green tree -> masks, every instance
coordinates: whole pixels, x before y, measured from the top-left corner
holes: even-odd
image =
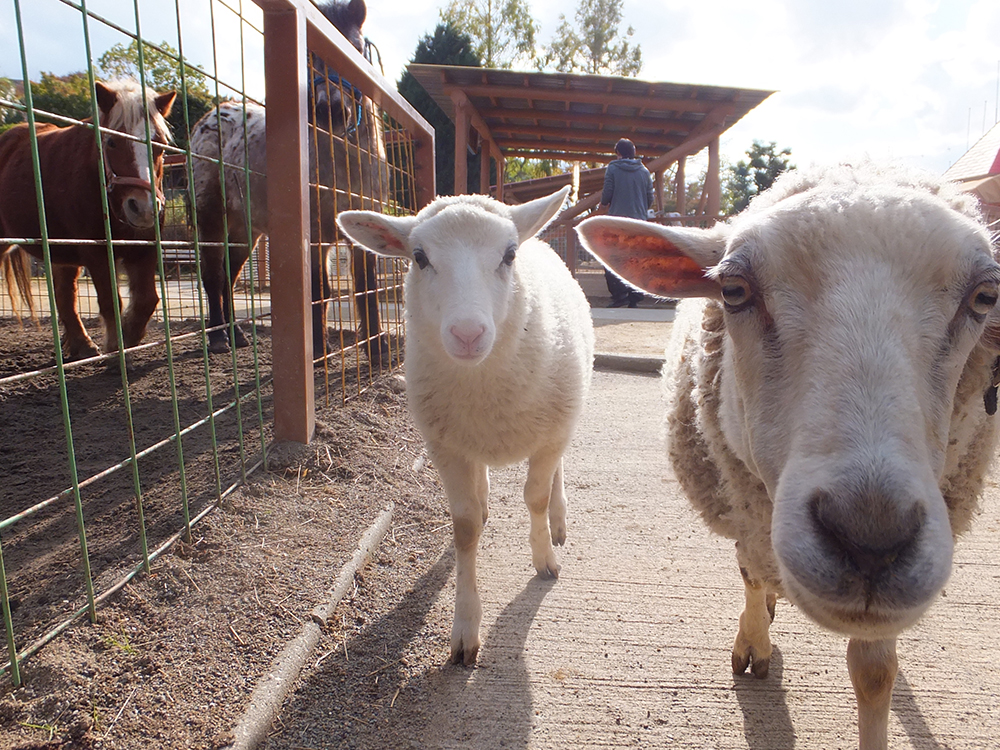
[[[560,14],[560,25],[550,45],[544,48],[544,55],[539,61],[539,68],[552,68],[562,73],[577,72],[599,75],[637,76],[642,68],[641,46],[631,46],[629,39],[634,33],[634,28],[630,26],[621,34],[623,0],[580,0],[575,15],[575,26],[569,22],[564,14]]]
[[[11,79],[4,77],[0,77],[0,98],[9,102],[22,102],[15,84]],[[21,110],[11,107],[0,106],[0,127],[11,125],[24,121],[25,117]]]
[[[530,62],[535,57],[535,37],[540,27],[532,15],[525,0],[450,0],[449,5],[440,12],[441,21],[452,25],[469,36],[473,43],[473,50],[487,68],[512,68],[515,62],[523,60]]]
[[[505,182],[510,183],[551,176],[565,172],[568,167],[566,163],[558,160],[548,159],[532,159],[520,157],[511,157],[506,159]]]
[[[158,91],[174,90],[181,94],[181,72],[178,52],[166,42],[162,42],[157,45],[158,49],[145,42],[143,42],[143,63],[146,85]],[[118,44],[111,47],[98,58],[99,74],[108,79],[117,78],[131,78],[140,81],[139,68],[138,42],[134,39],[129,45]],[[208,97],[209,93],[205,75],[185,64],[184,74],[188,95],[194,94]]]
[[[746,151],[748,160],[742,160],[729,167],[724,192],[724,209],[727,198],[729,203],[728,207],[732,213],[737,213],[746,208],[752,198],[768,189],[781,173],[796,168],[790,163],[791,149],[785,148],[778,151],[776,142],[765,143],[754,139],[752,147]]]
[[[160,42],[155,48],[143,42],[143,63],[146,85],[160,92],[174,90],[181,94],[186,86],[187,122],[185,121],[184,100],[178,100],[168,118],[175,143],[179,148],[186,148],[189,140],[188,122],[192,126],[215,104],[206,83],[206,76],[188,65],[184,65],[184,88],[181,79],[181,65],[178,52],[167,42]],[[100,75],[107,79],[123,77],[139,80],[138,42],[134,39],[129,45],[116,44],[98,58],[98,67]]]
[[[61,76],[43,72],[39,82],[31,84],[32,101],[35,109],[80,120],[91,117],[93,115],[88,75],[84,71]],[[35,115],[39,121],[54,121],[61,125],[66,124],[41,115]]]
[[[405,72],[398,83],[397,90],[435,129],[436,177],[438,194],[449,195],[453,193],[454,175],[454,153],[455,133],[454,124],[423,87],[409,72]],[[418,43],[412,62],[416,63],[481,67],[482,63],[474,48],[474,44],[470,37],[450,23],[441,23],[436,27],[433,36],[425,35]],[[468,175],[470,184],[479,187],[479,159],[474,157],[469,162]]]

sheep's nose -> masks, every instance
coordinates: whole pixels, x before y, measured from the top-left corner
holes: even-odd
[[[817,536],[827,545],[829,550],[838,553],[848,560],[862,577],[872,580],[891,568],[914,547],[926,519],[926,511],[922,505],[914,502],[904,508],[883,498],[873,497],[862,497],[851,500],[836,499],[825,491],[817,491],[810,500],[810,514]]]
[[[467,350],[472,351],[475,349],[477,343],[485,332],[487,328],[481,324],[461,324],[452,326],[449,330],[452,335],[459,341],[460,341]]]

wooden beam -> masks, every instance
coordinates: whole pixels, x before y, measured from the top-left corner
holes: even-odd
[[[646,95],[617,94],[613,92],[594,92],[564,89],[540,89],[515,86],[465,85],[446,83],[442,87],[442,91],[449,96],[454,92],[459,91],[470,97],[475,96],[522,99],[529,101],[569,101],[607,106],[628,106],[655,111],[702,112],[707,108],[714,108],[720,105],[713,101],[708,102],[697,99],[659,99]],[[735,105],[729,103],[730,110],[735,111]]]
[[[467,165],[468,151],[468,135],[469,129],[468,114],[464,107],[457,107],[454,120],[455,128],[454,173],[453,194],[457,195],[468,194],[468,169]]]
[[[491,160],[489,150],[484,146],[480,151],[480,180],[479,193],[485,195],[490,194],[490,168]]]
[[[707,204],[706,213],[713,218],[719,216],[721,205],[720,156],[719,151],[719,140],[718,136],[709,143],[708,150],[708,165],[706,175]]]
[[[512,138],[528,136],[546,137],[569,140],[583,140],[599,143],[607,143],[609,151],[613,150],[614,143],[621,137],[628,137],[636,144],[637,148],[641,145],[674,147],[683,142],[683,136],[644,133],[626,129],[604,129],[562,128],[538,126],[522,126],[503,123],[505,124],[493,124],[492,131],[497,144],[502,147],[506,138]],[[512,134],[505,137],[502,133]]]
[[[632,133],[636,128],[655,129],[661,131],[677,130],[687,133],[701,121],[641,116],[621,116],[598,113],[580,113],[567,110],[552,110],[490,107],[477,109],[482,117],[497,120],[512,120],[553,121],[600,126],[607,130],[621,130]]]
[[[459,91],[452,94],[451,98],[455,107],[456,115],[460,110],[464,110],[469,124],[489,145],[489,153],[495,158],[499,159],[502,152],[494,140],[489,125],[485,122],[472,103],[465,94]]]
[[[675,195],[676,211],[682,215],[686,213],[686,180],[685,175],[686,157],[680,157],[677,162],[677,166],[675,182]]]

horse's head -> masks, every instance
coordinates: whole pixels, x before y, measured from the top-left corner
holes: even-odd
[[[147,230],[153,227],[164,207],[164,198],[161,188],[163,172],[163,146],[172,141],[166,119],[177,96],[175,91],[159,94],[147,88],[145,94],[135,81],[122,79],[108,83],[97,82],[96,87],[101,127],[111,132],[102,132],[102,147],[109,208],[116,219],[135,229]],[[153,160],[151,168],[146,146],[147,130],[152,149]]]
[[[334,71],[329,70],[321,60],[313,58],[313,73],[310,93],[317,126],[337,136],[351,135],[358,129],[362,121],[362,92]],[[335,1],[320,6],[321,12],[345,37],[360,53],[365,54],[365,42],[361,31],[367,12],[365,0],[352,0],[341,2]]]

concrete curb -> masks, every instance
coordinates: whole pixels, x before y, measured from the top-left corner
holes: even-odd
[[[284,699],[294,684],[302,668],[316,647],[323,625],[353,584],[355,574],[365,565],[369,557],[388,532],[393,516],[394,504],[390,503],[363,536],[352,558],[342,569],[328,601],[317,606],[310,614],[311,620],[304,625],[298,636],[285,647],[272,664],[271,669],[256,685],[247,708],[233,732],[234,741],[228,750],[253,750],[263,742],[282,706]]]
[[[594,355],[594,367],[625,372],[642,373],[659,373],[663,366],[665,361],[663,357],[612,354],[599,352]]]

